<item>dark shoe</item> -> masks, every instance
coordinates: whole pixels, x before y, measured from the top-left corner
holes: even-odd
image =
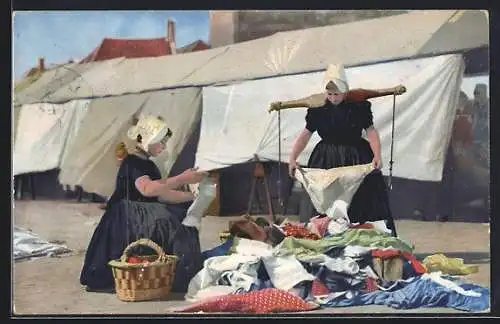
[[[94,288],[87,286],[86,289],[87,292],[102,293],[107,293],[114,294],[115,292],[115,288]]]

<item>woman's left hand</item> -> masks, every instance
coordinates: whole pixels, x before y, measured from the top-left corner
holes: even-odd
[[[380,157],[375,156],[372,161],[372,163],[373,167],[377,169],[381,169],[382,167],[382,163]]]
[[[397,85],[399,86],[394,87],[394,94],[396,95],[400,95],[406,92],[406,90],[405,86],[401,85]]]

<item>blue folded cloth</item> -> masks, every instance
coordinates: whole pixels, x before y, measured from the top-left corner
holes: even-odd
[[[360,306],[365,305],[383,305],[398,309],[413,309],[423,307],[436,307],[453,308],[459,310],[473,312],[486,311],[490,306],[490,293],[489,289],[473,284],[465,284],[459,285],[462,289],[481,294],[477,297],[464,295],[443,286],[430,279],[415,278],[415,280],[408,282],[403,288],[393,291],[377,291],[369,293],[360,293],[349,299],[334,299],[327,302],[322,306],[331,307]]]
[[[208,250],[202,252],[202,258],[203,262],[207,259],[211,257],[219,256],[223,256],[227,255],[231,247],[233,242],[233,238],[229,237],[224,243],[212,249]]]

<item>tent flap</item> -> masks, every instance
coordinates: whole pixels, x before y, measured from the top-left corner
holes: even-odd
[[[462,78],[464,65],[461,55],[446,55],[437,57],[380,64],[362,67],[346,69],[347,78],[351,88],[381,88],[390,87],[400,83],[407,85],[408,92],[396,98],[396,106],[394,148],[394,175],[403,178],[434,181],[440,181],[447,146],[449,141]],[[277,113],[267,114],[267,107],[271,101],[296,99],[319,91],[324,73],[312,73],[300,75],[250,81],[236,85],[203,88],[203,113],[200,138],[196,159],[196,166],[206,170],[221,168],[248,161],[256,155],[265,160],[278,161],[278,122]],[[392,112],[393,100],[391,96],[371,100],[374,123],[379,132],[382,148],[383,172],[387,175],[390,156]],[[281,112],[281,161],[288,162],[295,139],[305,126],[306,109],[290,109]],[[316,132],[299,159],[300,164],[305,165],[314,146],[320,140]]]
[[[88,101],[73,101],[62,105],[45,103],[28,105],[22,106],[19,110],[19,117],[13,153],[13,163],[14,175],[33,172],[41,172],[53,169],[59,167],[61,160],[66,154],[68,147],[67,143],[73,141],[78,128],[77,121],[83,118],[87,111],[89,103]]]

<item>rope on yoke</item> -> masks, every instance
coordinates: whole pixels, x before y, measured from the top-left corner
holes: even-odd
[[[392,119],[391,142],[390,151],[389,171],[388,186],[389,190],[392,190],[392,181],[393,163],[394,165],[393,156],[394,139],[395,125],[395,116],[396,98],[396,94],[394,94],[393,97]]]

